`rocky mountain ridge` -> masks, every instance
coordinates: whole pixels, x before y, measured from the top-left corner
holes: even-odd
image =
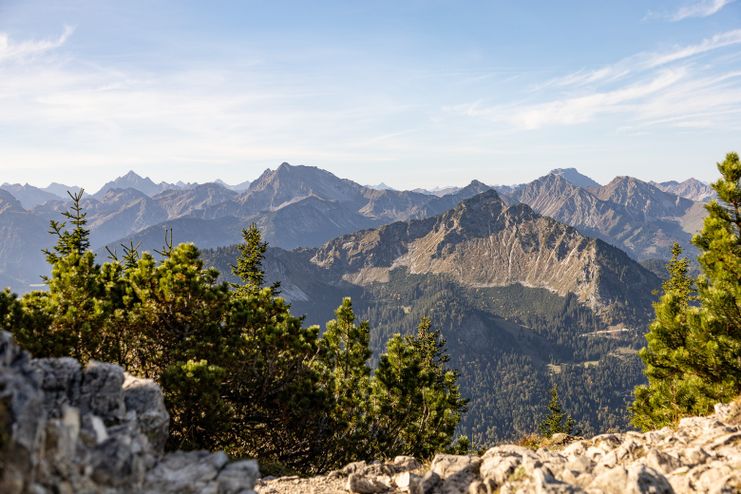
[[[634,311],[650,311],[650,306],[641,306],[627,291],[653,290],[658,287],[655,277],[619,250],[601,241],[586,237],[574,229],[538,213],[523,203],[509,207],[493,189],[462,202],[454,208],[438,216],[398,223],[337,238],[316,250],[311,260],[314,265],[333,273],[346,282],[361,286],[388,282],[393,270],[404,269],[411,275],[423,274],[446,275],[462,285],[476,288],[497,287],[519,284],[534,288],[544,288],[561,296],[574,294],[580,302],[609,321],[625,320],[622,315],[614,318],[610,313],[627,300],[635,300]]]
[[[394,222],[434,216],[453,208],[462,201],[492,188],[498,191],[506,203],[524,202],[540,213],[577,228],[583,234],[601,239],[624,250],[636,259],[659,265],[666,259],[672,243],[677,241],[690,250],[689,239],[706,213],[701,203],[670,194],[651,184],[621,179],[603,187],[574,169],[556,169],[535,182],[513,186],[491,186],[475,180],[467,186],[433,193],[368,188],[315,167],[284,164],[273,170],[267,170],[255,181],[230,188],[223,183],[197,184],[155,182],[131,172],[110,182],[93,195],[85,195],[84,202],[92,232],[92,247],[106,256],[106,247],[120,250],[120,244],[138,243],[143,250],[161,249],[165,232],[172,228],[175,242],[193,242],[202,247],[224,246],[238,241],[240,229],[253,221],[260,226],[271,245],[287,248],[316,247],[337,236]],[[57,197],[59,183],[47,191],[26,185],[20,188],[34,190],[31,199],[19,201],[26,211],[44,222],[57,218],[69,206],[69,196]],[[12,279],[12,289],[24,292],[48,270],[42,256],[34,250],[36,265],[0,272],[0,279]],[[40,222],[35,220],[27,226],[17,222],[11,238],[36,238],[29,226]]]
[[[668,259],[673,242],[679,242],[687,252],[691,252],[693,248],[690,243],[691,235],[698,231],[705,213],[703,204],[665,192],[650,184],[631,177],[618,177],[605,186],[588,189],[576,186],[559,174],[549,174],[519,188],[511,196],[512,200],[527,204],[540,213],[576,228],[585,235],[599,238],[626,251],[635,259],[642,260],[655,258]]]
[[[657,183],[652,181],[651,183],[666,192],[696,201],[705,202],[716,197],[716,193],[709,185],[694,178],[691,178],[681,182],[675,181],[668,181]]]
[[[151,197],[159,193],[169,190],[187,190],[194,187],[198,184],[179,181],[176,183],[169,183],[165,182],[155,183],[148,177],[142,177],[133,171],[129,171],[128,173],[105,184],[92,196],[97,197],[103,197],[109,190],[116,189],[124,189],[131,188],[143,193]]]

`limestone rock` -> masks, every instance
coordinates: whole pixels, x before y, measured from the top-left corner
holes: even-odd
[[[390,490],[390,479],[387,478],[383,479],[376,477],[365,476],[355,473],[353,473],[348,476],[346,489],[350,492],[360,494],[374,494],[386,492]]]
[[[298,484],[284,482],[280,479],[260,482],[256,489],[258,493],[287,494],[310,492],[387,492],[351,490],[352,486],[366,485],[371,486],[388,486],[388,492],[408,492],[412,494],[487,494],[576,493],[597,494],[650,493],[654,494],[687,493],[729,494],[741,492],[741,399],[731,404],[717,406],[712,416],[684,418],[677,428],[666,428],[646,433],[631,431],[619,434],[604,434],[588,439],[563,437],[536,451],[514,445],[501,445],[491,448],[481,456],[436,455],[425,472],[422,464],[408,457],[397,458],[387,463],[355,462],[329,476],[298,480]],[[573,441],[562,447],[558,444]]]
[[[169,415],[166,409],[162,393],[158,384],[148,379],[142,379],[126,374],[123,386],[124,390],[124,402],[127,410],[136,412],[136,419],[143,433],[147,435],[150,443],[156,450],[163,451],[168,435]]]
[[[34,359],[15,344],[9,333],[0,332],[0,490],[3,494],[90,493],[122,494],[131,492],[154,493],[250,494],[259,475],[257,464],[251,461],[230,463],[224,453],[192,452],[163,453],[169,419],[159,387],[152,381],[126,376],[119,366],[92,361],[84,370],[74,359]]]

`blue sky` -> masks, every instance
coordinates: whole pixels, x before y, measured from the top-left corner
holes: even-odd
[[[399,188],[462,184],[476,178],[491,184],[525,182],[554,168],[572,166],[604,183],[619,174],[651,179],[716,178],[715,164],[728,150],[741,150],[741,0],[522,2],[425,0],[395,1],[251,1],[217,2],[68,0],[64,2],[0,0],[0,182],[76,183],[92,189],[130,169],[158,180],[208,181],[218,178],[237,183],[285,162],[318,166],[362,183],[384,182]]]

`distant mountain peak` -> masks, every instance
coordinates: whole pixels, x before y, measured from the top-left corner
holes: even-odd
[[[142,177],[132,170],[126,173],[126,174],[104,184],[99,191],[93,195],[97,197],[103,197],[109,189],[120,189],[133,188],[146,195],[151,197],[164,190],[173,187],[168,184],[157,184],[148,177]]]
[[[573,185],[583,188],[593,188],[600,187],[600,184],[591,178],[581,173],[576,168],[570,167],[572,168],[557,168],[550,171],[548,175],[560,176]]]
[[[22,185],[18,183],[15,184],[5,183],[0,187],[10,193],[13,197],[19,201],[23,208],[29,210],[36,206],[44,204],[52,200],[56,200],[57,196],[54,194],[26,183]]]
[[[67,192],[75,193],[79,192],[82,188],[78,186],[71,186],[56,182],[52,182],[46,188],[42,189],[62,199],[67,200],[69,197]]]
[[[690,178],[681,182],[673,180],[659,183],[653,182],[651,183],[663,191],[682,197],[696,201],[705,202],[717,196],[714,190],[710,185],[695,178]]]
[[[365,187],[376,190],[396,190],[383,182],[381,182],[375,185],[366,185]]]
[[[0,213],[7,211],[25,211],[20,201],[14,197],[11,193],[6,190],[0,188]]]

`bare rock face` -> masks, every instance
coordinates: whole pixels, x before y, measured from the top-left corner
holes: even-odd
[[[397,493],[426,494],[524,494],[528,493],[639,494],[707,493],[728,494],[741,492],[741,399],[732,404],[716,406],[716,412],[708,417],[684,418],[677,427],[642,433],[603,434],[589,439],[578,440],[566,445],[553,441],[554,446],[534,450],[514,445],[502,445],[489,449],[481,457],[438,454],[426,468],[407,457],[386,463],[355,463],[326,476],[309,479],[277,479],[260,481],[256,487],[257,493],[286,494],[310,492]]]
[[[116,365],[93,362],[83,369],[75,359],[34,359],[14,343],[9,333],[0,332],[0,490],[3,494],[30,493],[176,493],[251,493],[259,473],[255,461],[230,462],[224,453],[194,452],[163,453],[167,437],[169,418],[159,386],[151,380],[139,379],[126,374]]]

